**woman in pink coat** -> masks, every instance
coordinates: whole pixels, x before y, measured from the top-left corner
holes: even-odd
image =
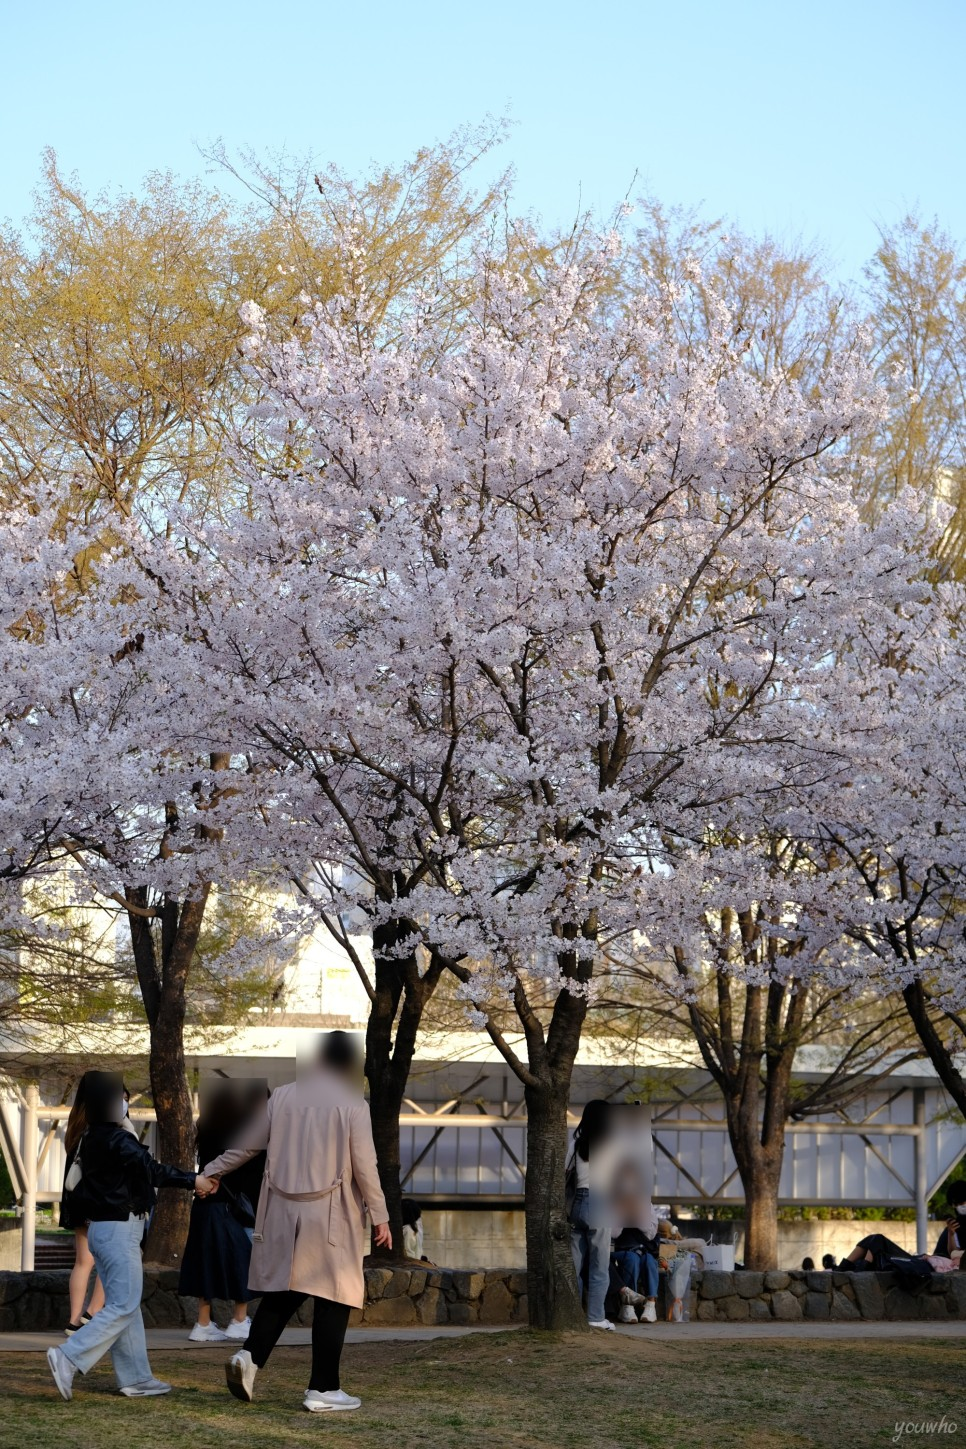
[[[265,1365],[286,1324],[308,1296],[313,1298],[312,1374],[303,1407],[311,1411],[358,1409],[361,1401],[341,1391],[339,1366],[350,1309],[364,1305],[365,1210],[373,1220],[375,1244],[391,1248],[387,1208],[379,1179],[368,1108],[357,1086],[358,1056],[351,1036],[335,1030],[323,1038],[314,1068],[274,1093],[263,1116],[253,1123],[237,1144],[206,1165],[204,1176],[217,1179],[266,1149],[267,1161],[257,1210],[249,1280],[251,1292],[262,1295],[245,1348],[234,1355],[225,1368],[229,1389],[237,1398],[251,1401],[256,1371]]]

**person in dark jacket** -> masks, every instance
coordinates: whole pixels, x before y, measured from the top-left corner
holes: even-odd
[[[198,1318],[188,1337],[193,1342],[246,1341],[249,1331],[247,1282],[252,1250],[253,1211],[247,1224],[241,1221],[258,1202],[267,1154],[262,1152],[223,1178],[218,1195],[194,1199],[179,1280],[179,1294],[199,1299]],[[263,1111],[268,1094],[266,1084],[222,1080],[204,1092],[196,1134],[198,1161],[203,1164],[212,1161],[234,1145],[256,1111]],[[234,1317],[224,1330],[211,1321],[211,1302],[217,1298],[234,1302]]]
[[[64,1399],[70,1400],[75,1372],[87,1373],[110,1350],[120,1393],[128,1397],[154,1396],[170,1392],[170,1386],[153,1377],[148,1359],[140,1304],[143,1281],[141,1245],[145,1219],[156,1202],[156,1187],[174,1187],[206,1193],[215,1186],[204,1176],[159,1163],[121,1124],[125,1114],[123,1083],[115,1073],[91,1072],[86,1077],[87,1129],[77,1148],[82,1173],[73,1210],[89,1222],[88,1241],[105,1293],[104,1307],[69,1339],[64,1348],[49,1348],[47,1357],[56,1386]]]
[[[961,1180],[952,1184],[946,1191],[945,1196],[948,1212],[946,1224],[936,1244],[935,1253],[938,1256],[950,1257],[966,1248],[966,1181]]]

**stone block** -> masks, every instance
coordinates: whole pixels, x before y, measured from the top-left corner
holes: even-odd
[[[948,1303],[945,1293],[938,1294],[930,1292],[918,1294],[919,1304],[919,1317],[928,1320],[946,1320],[950,1317]]]
[[[526,1271],[518,1271],[511,1272],[508,1278],[508,1286],[511,1292],[515,1294],[525,1294],[527,1291],[527,1276]]]
[[[948,1274],[942,1275],[947,1297],[952,1306],[952,1310],[958,1318],[966,1318],[966,1271],[960,1270]]]
[[[451,1324],[463,1326],[479,1322],[479,1299],[471,1301],[457,1301],[449,1304],[448,1320]]]
[[[884,1318],[885,1310],[885,1301],[882,1287],[876,1274],[862,1272],[852,1275],[852,1283],[858,1308],[862,1318],[869,1320],[880,1320]]]
[[[764,1274],[760,1272],[746,1271],[735,1272],[735,1281],[738,1293],[741,1297],[749,1299],[759,1297],[764,1288]]]
[[[797,1298],[804,1298],[807,1291],[805,1282],[803,1278],[795,1278],[793,1277],[788,1290],[791,1294]]]
[[[712,1321],[715,1317],[715,1305],[714,1301],[708,1300],[704,1300],[698,1302],[697,1312],[696,1316],[698,1321]]]
[[[349,1316],[348,1325],[351,1329],[359,1326],[363,1323],[364,1310],[360,1308],[351,1308]]]
[[[155,1326],[168,1328],[182,1326],[186,1320],[182,1301],[173,1293],[159,1290],[152,1298],[147,1306],[152,1315]],[[218,1304],[214,1304],[213,1321],[224,1323],[231,1317],[230,1313],[218,1312]]]
[[[422,1294],[427,1284],[427,1273],[421,1270],[412,1270],[410,1274],[410,1280],[408,1292],[411,1297],[417,1298]]]
[[[832,1284],[832,1272],[821,1270],[811,1270],[806,1273],[806,1285],[808,1293],[819,1293],[829,1297],[831,1292]]]
[[[717,1270],[705,1270],[702,1275],[699,1290],[699,1297],[703,1299],[716,1299],[735,1294],[735,1277],[734,1273]]]
[[[443,1279],[443,1271],[436,1268],[431,1268],[426,1270],[426,1286],[439,1289],[442,1285]]]
[[[0,1277],[0,1306],[5,1306],[12,1303],[27,1291],[28,1275],[17,1272],[1,1272]]]
[[[916,1320],[920,1318],[919,1299],[917,1294],[909,1292],[897,1286],[888,1289],[885,1294],[885,1319],[900,1321]]]
[[[769,1304],[764,1298],[754,1298],[749,1301],[749,1316],[752,1321],[756,1321],[771,1320],[772,1315]]]
[[[787,1289],[791,1281],[791,1276],[787,1271],[772,1270],[765,1273],[763,1277],[763,1286],[765,1291],[770,1292]]]
[[[804,1305],[804,1311],[806,1319],[813,1320],[827,1320],[830,1316],[830,1296],[824,1292],[808,1291],[805,1296]]]
[[[734,1322],[748,1320],[750,1316],[749,1301],[735,1294],[714,1300],[716,1320],[723,1319]]]
[[[831,1310],[831,1318],[837,1320],[856,1320],[862,1317],[855,1303],[844,1292],[833,1288]]]
[[[804,1315],[800,1298],[791,1291],[779,1290],[772,1294],[772,1313],[776,1319],[784,1321],[793,1321],[802,1319]]]
[[[394,1269],[391,1274],[390,1280],[386,1285],[381,1296],[385,1299],[408,1295],[411,1279],[411,1271],[406,1269]]]
[[[847,1272],[840,1272],[836,1270],[832,1272],[832,1284],[834,1289],[842,1290],[849,1286],[853,1275]]]
[[[364,1276],[365,1280],[366,1296],[370,1301],[376,1301],[386,1296],[386,1291],[393,1278],[393,1270],[386,1268],[371,1268],[365,1270]]]
[[[453,1286],[459,1299],[466,1301],[479,1300],[485,1285],[485,1272],[458,1271],[453,1273]]]
[[[412,1299],[405,1295],[398,1296],[369,1303],[364,1310],[364,1324],[375,1326],[399,1326],[414,1325],[417,1320],[416,1310]]]
[[[496,1282],[506,1282],[510,1274],[510,1269],[491,1268],[484,1271],[485,1282],[486,1286]]]
[[[504,1280],[498,1280],[485,1286],[481,1302],[479,1322],[489,1324],[510,1323],[514,1300]]]
[[[420,1324],[430,1326],[447,1322],[447,1303],[441,1290],[436,1287],[427,1287],[415,1303],[416,1315]]]

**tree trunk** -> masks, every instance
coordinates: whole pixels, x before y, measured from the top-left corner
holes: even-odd
[[[426,970],[421,976],[415,946],[417,938],[415,925],[402,919],[378,925],[373,932],[375,991],[367,1024],[365,1072],[369,1085],[369,1105],[380,1180],[388,1208],[392,1249],[373,1248],[374,1256],[389,1259],[402,1257],[402,1199],[399,1118],[414,1057],[417,1035],[425,1008],[447,963],[433,954]],[[404,956],[392,952],[408,939],[414,948]]]
[[[525,1098],[528,1116],[525,1194],[529,1326],[544,1329],[564,1329],[587,1328],[574,1270],[564,1192],[567,1143],[567,1114],[570,1080],[569,1071],[564,1080],[554,1076],[547,1084],[525,1085]]]
[[[778,1174],[770,1169],[751,1173],[744,1184],[746,1207],[745,1242],[743,1259],[745,1267],[757,1271],[766,1271],[778,1268],[778,1188],[779,1163]]]
[[[153,1102],[157,1115],[157,1159],[189,1171],[195,1166],[195,1137],[192,1102],[188,1085],[183,1042],[184,1000],[179,1013],[176,1002],[159,1012],[150,1033],[150,1079]],[[145,1252],[145,1263],[166,1267],[179,1266],[187,1234],[191,1203],[191,1193],[169,1188],[159,1190]]]
[[[195,1166],[195,1134],[184,1052],[187,978],[200,936],[209,890],[205,887],[196,899],[182,903],[167,897],[154,918],[147,913],[147,891],[140,887],[127,890],[132,946],[150,1032],[149,1074],[158,1128],[158,1160],[189,1171]],[[189,1192],[169,1188],[160,1190],[145,1250],[145,1262],[171,1268],[180,1263],[188,1226],[191,1200]],[[160,917],[160,936],[152,930],[151,921]]]

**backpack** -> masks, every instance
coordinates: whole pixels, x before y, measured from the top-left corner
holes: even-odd
[[[932,1276],[934,1271],[933,1266],[924,1255],[906,1257],[893,1256],[887,1259],[888,1265],[897,1277],[899,1286],[907,1292],[913,1292]]]

